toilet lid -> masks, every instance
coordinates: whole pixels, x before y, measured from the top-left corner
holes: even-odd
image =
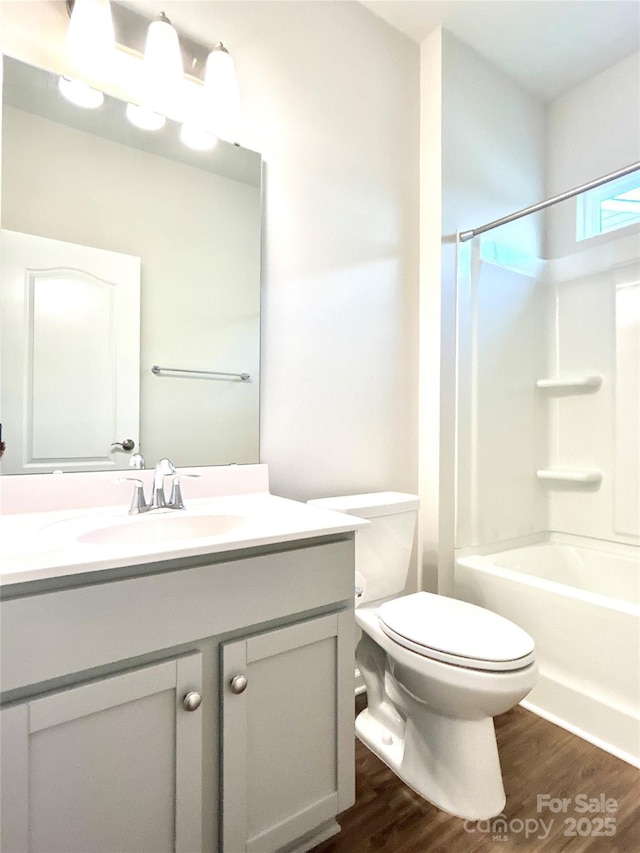
[[[379,625],[390,638],[409,649],[430,658],[468,668],[495,671],[503,671],[523,668],[535,660],[535,645],[533,640],[524,630],[498,614],[470,603],[431,593],[420,592],[386,602],[378,610]]]

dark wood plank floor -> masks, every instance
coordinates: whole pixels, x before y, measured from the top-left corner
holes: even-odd
[[[356,804],[338,817],[342,832],[315,848],[313,853],[363,853],[368,850],[383,853],[471,853],[489,851],[496,853],[516,850],[581,853],[640,853],[640,771],[577,737],[517,706],[495,720],[507,800],[504,812],[507,822],[507,831],[490,821],[476,824],[448,815],[426,802],[405,785],[368,749],[356,740]],[[602,795],[618,804],[616,813],[581,812],[580,794],[591,800]],[[570,799],[566,812],[537,811],[538,794]]]

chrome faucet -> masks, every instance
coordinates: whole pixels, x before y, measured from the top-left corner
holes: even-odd
[[[174,478],[170,499],[168,506],[172,509],[180,510],[185,508],[182,495],[181,486],[181,481],[184,479],[195,479],[201,476],[198,474],[184,474]]]
[[[115,483],[123,483],[129,481],[134,482],[134,490],[131,505],[128,511],[130,515],[143,513],[148,511],[150,508],[146,503],[144,493],[144,484],[142,480],[136,478],[124,477],[112,481]]]
[[[155,467],[151,502],[147,505],[144,494],[144,485],[141,479],[130,477],[117,478],[113,483],[122,483],[128,481],[134,482],[134,491],[131,505],[128,514],[138,514],[164,508],[172,510],[185,510],[180,484],[183,479],[199,478],[200,474],[183,474],[174,478],[171,496],[167,503],[164,487],[164,477],[176,474],[175,465],[167,458],[160,459]]]
[[[164,491],[164,478],[169,475],[177,473],[175,467],[171,461],[167,458],[163,458],[157,462],[154,473],[152,497],[151,503],[149,508],[154,509],[167,507],[167,503]]]

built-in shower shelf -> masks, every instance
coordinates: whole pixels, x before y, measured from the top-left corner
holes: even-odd
[[[602,375],[588,375],[584,376],[559,378],[546,378],[537,380],[536,387],[543,389],[559,389],[576,392],[597,390],[601,387],[603,379]]]
[[[598,484],[602,481],[602,472],[595,469],[577,469],[550,468],[546,469],[540,469],[536,472],[538,479],[545,480],[569,483],[582,484],[589,484],[593,485]]]

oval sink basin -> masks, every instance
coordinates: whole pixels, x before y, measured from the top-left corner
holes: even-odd
[[[125,523],[106,526],[84,532],[76,537],[78,542],[90,544],[144,544],[213,537],[229,533],[246,522],[241,516],[225,515],[173,516],[163,514],[152,518],[137,518]]]

